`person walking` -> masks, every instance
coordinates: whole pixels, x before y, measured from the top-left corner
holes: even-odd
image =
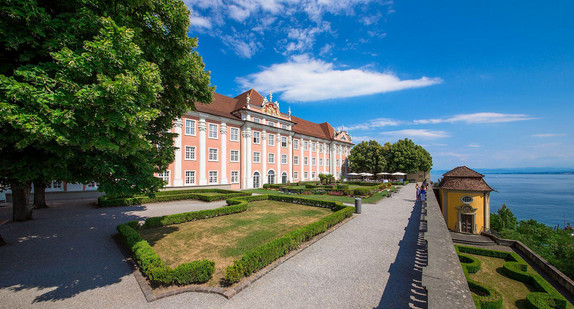
[[[421,185],[420,194],[420,201],[423,203],[425,203],[426,197],[426,187],[424,184],[422,187]]]
[[[421,189],[418,183],[416,183],[416,201],[419,201],[420,197],[420,193]]]

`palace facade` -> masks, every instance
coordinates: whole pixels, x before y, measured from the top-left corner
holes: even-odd
[[[175,140],[175,159],[168,169],[157,176],[165,180],[168,187],[219,186],[237,189],[259,188],[268,183],[283,183],[315,180],[319,179],[319,174],[333,174],[336,178],[345,177],[349,167],[347,158],[353,145],[350,135],[344,129],[337,131],[327,122],[318,124],[291,115],[290,107],[287,113],[281,112],[279,102],[273,100],[272,94],[267,98],[252,89],[232,98],[216,93],[211,104],[196,103],[196,111],[190,111],[181,119],[175,122],[171,132],[178,134]]]

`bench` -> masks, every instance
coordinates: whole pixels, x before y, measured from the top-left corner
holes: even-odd
[[[3,239],[1,235],[0,236],[0,246],[6,245],[6,243]],[[1,220],[0,222],[0,226],[1,226],[9,222],[9,220]]]

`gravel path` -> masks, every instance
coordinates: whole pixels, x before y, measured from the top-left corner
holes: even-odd
[[[12,223],[0,228],[0,232],[9,245],[0,248],[0,308],[40,307],[53,308],[90,308],[95,306],[105,308],[177,308],[181,307],[202,308],[376,308],[405,308],[419,297],[416,287],[421,274],[415,268],[420,208],[414,201],[414,186],[408,185],[398,193],[375,204],[363,204],[363,213],[278,267],[230,300],[216,294],[186,293],[147,303],[131,271],[111,237],[119,223],[151,216],[220,207],[226,202],[205,203],[196,201],[186,201],[117,208],[99,209],[79,200],[56,204],[52,202],[52,208],[35,212],[35,220],[23,223]],[[11,209],[0,207],[0,220],[10,218]]]

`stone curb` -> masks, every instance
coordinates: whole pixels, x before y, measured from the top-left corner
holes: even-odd
[[[278,259],[271,264],[247,278],[232,287],[226,289],[218,287],[191,286],[176,288],[166,292],[158,293],[154,293],[148,281],[137,266],[130,254],[121,241],[118,234],[112,235],[121,252],[124,256],[126,262],[130,267],[137,282],[147,302],[152,302],[162,298],[168,297],[188,292],[193,292],[219,294],[229,299],[248,287],[256,281],[264,276],[271,271],[331,233],[355,217],[354,215],[335,225],[327,231],[316,236],[312,239],[306,242],[299,248]]]

